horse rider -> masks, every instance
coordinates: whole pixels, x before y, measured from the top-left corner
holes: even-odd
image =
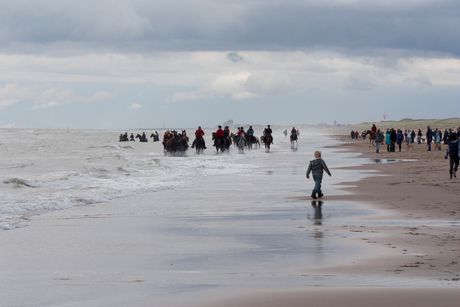
[[[232,145],[232,141],[230,137],[230,130],[228,126],[225,126],[224,131],[224,136],[227,140],[230,146],[231,143]]]
[[[272,132],[272,128],[271,130],[270,125],[268,125],[267,128],[264,129],[264,136],[269,135],[271,136]],[[273,137],[271,143],[272,145],[273,143]]]
[[[297,134],[297,131],[294,126],[291,131],[291,134]]]
[[[244,127],[239,127],[238,129],[236,142],[238,142],[241,137],[243,137],[243,138],[246,144],[247,141],[245,137],[245,133],[246,134],[243,128]]]
[[[217,132],[216,130],[216,135],[221,138],[223,144],[224,141],[224,138],[225,134],[224,129],[223,131],[221,125],[219,125],[218,128]],[[214,144],[213,146],[215,146]]]
[[[375,132],[376,134],[377,128],[375,125],[374,123],[371,129],[372,133],[373,131],[375,135]]]
[[[123,134],[120,134],[119,138],[119,142],[122,142],[123,140]]]
[[[167,130],[164,135],[163,138],[163,139],[162,143],[164,147],[171,137],[171,134],[169,130]]]
[[[128,141],[128,134],[126,131],[125,134],[123,136],[123,141]]]
[[[256,141],[254,139],[253,133],[254,135],[254,131],[252,127],[253,126],[249,126],[249,128],[246,132],[247,136],[248,134],[249,136],[250,137],[252,142]]]
[[[199,138],[202,138],[203,143],[204,147],[204,149],[208,149],[207,148],[205,144],[205,141],[203,137],[205,134],[205,133],[201,128],[201,126],[198,126],[198,128],[195,132],[195,133],[196,139],[195,139],[192,144],[191,148],[194,148],[196,142],[197,141],[195,140]]]
[[[177,131],[174,130],[173,133],[173,137],[176,142],[180,141],[181,137],[182,136],[178,135]]]
[[[135,138],[132,132],[130,136],[130,141],[135,141]]]
[[[143,132],[141,139],[142,142],[146,142],[147,140],[145,132]]]

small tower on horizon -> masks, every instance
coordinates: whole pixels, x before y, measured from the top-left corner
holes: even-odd
[[[382,121],[386,121],[386,117],[388,116],[385,112],[383,116],[384,120]]]

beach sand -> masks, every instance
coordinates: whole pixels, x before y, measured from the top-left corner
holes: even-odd
[[[335,187],[343,192],[327,195],[328,182],[325,178],[322,220],[312,217],[314,212],[309,194],[312,184],[292,181],[292,177],[305,178],[306,157],[295,153],[277,154],[275,145],[272,153],[256,162],[268,166],[250,174],[201,178],[196,186],[186,189],[165,191],[49,213],[32,219],[29,226],[0,233],[1,256],[0,305],[5,306],[335,306],[457,306],[460,298],[459,236],[457,179],[448,179],[448,162],[443,159],[444,151],[426,152],[425,145],[415,145],[413,150],[386,154],[383,147],[378,155],[366,141],[343,138],[338,139],[342,144],[322,152],[338,150],[357,152],[370,159],[382,159],[379,164],[372,162],[347,170],[359,179]],[[364,212],[356,215],[338,217],[342,211]],[[387,159],[410,159],[415,161],[385,163]],[[333,176],[346,170],[331,167]],[[215,203],[215,207],[202,207],[200,203]],[[286,157],[290,158],[288,166],[273,161],[285,161]]]
[[[225,298],[198,304],[196,306],[316,306],[324,307],[337,306],[458,306],[460,298],[460,221],[460,195],[458,178],[449,179],[448,160],[444,159],[446,145],[442,145],[442,150],[427,151],[426,144],[415,144],[410,148],[403,144],[401,152],[387,152],[386,146],[382,146],[378,154],[368,140],[351,140],[345,135],[336,138],[343,144],[331,146],[346,151],[360,153],[358,157],[371,159],[373,162],[349,169],[375,172],[375,176],[367,177],[357,182],[343,182],[345,195],[327,195],[323,198],[324,204],[336,200],[362,203],[371,208],[382,210],[383,214],[365,218],[357,225],[328,226],[328,230],[340,232],[344,229],[355,235],[347,239],[360,241],[373,246],[378,252],[368,257],[360,257],[344,265],[327,265],[301,269],[302,274],[321,276],[347,276],[352,286],[354,279],[365,276],[378,278],[382,281],[378,287],[321,287],[290,291],[260,292]],[[386,278],[396,275],[406,282],[406,286],[396,286],[386,282]],[[311,200],[309,196],[289,198],[297,201]],[[427,285],[416,284],[415,280],[425,280]],[[434,281],[446,281],[441,284]]]

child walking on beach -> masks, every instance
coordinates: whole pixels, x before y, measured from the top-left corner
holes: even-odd
[[[306,178],[309,179],[309,175],[311,171],[313,175],[313,180],[315,181],[315,185],[313,190],[311,196],[314,199],[320,198],[324,195],[323,194],[321,190],[321,184],[323,175],[323,171],[327,171],[325,172],[330,176],[332,175],[331,174],[325,162],[321,157],[321,151],[317,151],[314,153],[315,159],[316,160],[311,160],[308,167],[306,174]]]

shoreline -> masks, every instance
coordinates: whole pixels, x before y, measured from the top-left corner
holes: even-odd
[[[460,295],[458,291],[460,276],[460,230],[459,215],[460,193],[457,188],[458,182],[454,179],[449,179],[448,168],[448,160],[444,159],[445,150],[426,152],[425,144],[415,144],[415,149],[408,151],[403,147],[401,152],[388,153],[385,146],[381,146],[380,154],[375,152],[375,147],[369,147],[367,141],[349,139],[345,136],[336,137],[343,143],[327,147],[359,154],[356,158],[361,158],[405,161],[382,163],[370,163],[357,166],[340,168],[358,171],[374,172],[356,182],[341,182],[337,188],[347,193],[340,195],[325,195],[322,201],[344,201],[360,203],[371,209],[379,210],[382,215],[361,217],[361,225],[334,226],[328,225],[328,230],[340,232],[345,229],[355,236],[346,239],[370,243],[377,253],[369,257],[362,257],[344,265],[327,265],[318,267],[299,269],[300,274],[319,276],[339,276],[348,278],[372,277],[383,280],[380,286],[358,287],[307,288],[289,291],[241,293],[241,297],[235,295],[202,302],[192,306],[249,306],[256,307],[283,306],[296,307],[305,306],[306,303],[321,307],[331,307],[339,305],[343,307],[368,306],[410,306],[425,307],[438,305],[449,306],[457,306]],[[401,278],[402,285],[385,284],[384,278]],[[312,200],[310,196],[286,197],[294,201]],[[423,284],[418,284],[416,280],[421,280]]]
[[[391,249],[390,258],[386,255],[377,261],[363,259],[349,266],[318,268],[305,271],[324,272],[334,272],[338,274],[351,274],[357,270],[370,274],[397,275],[403,277],[417,277],[451,281],[459,286],[460,272],[458,263],[460,263],[460,221],[460,194],[457,179],[449,179],[448,168],[448,160],[444,159],[445,150],[427,152],[424,144],[414,144],[414,148],[409,151],[404,148],[401,152],[387,153],[385,147],[381,148],[380,153],[375,153],[375,147],[369,147],[367,141],[359,140],[350,140],[345,136],[340,139],[346,142],[333,148],[341,148],[359,154],[358,158],[393,160],[405,160],[400,162],[380,163],[370,163],[348,169],[378,172],[356,182],[342,182],[339,186],[348,185],[339,189],[350,193],[345,195],[336,195],[326,196],[323,200],[345,200],[363,203],[372,208],[384,210],[385,216],[365,217],[365,226],[349,227],[352,232],[362,232],[364,238],[360,239],[382,248]]]

